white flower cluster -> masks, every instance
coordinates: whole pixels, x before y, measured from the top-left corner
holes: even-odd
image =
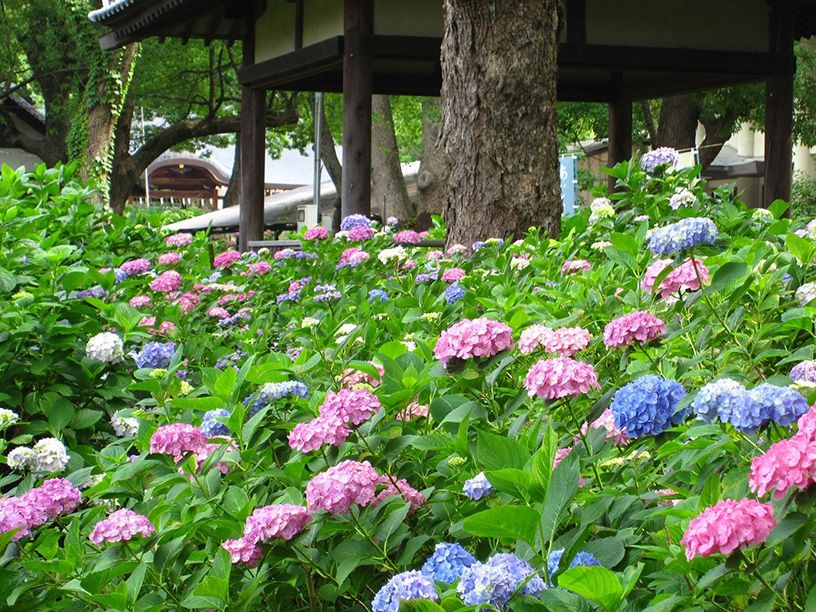
[[[592,225],[593,224],[605,218],[610,218],[615,216],[615,211],[610,200],[604,197],[596,198],[590,205],[591,214],[589,221]]]
[[[689,190],[684,188],[678,188],[669,200],[669,206],[674,210],[684,207],[692,206],[697,200],[696,196]]]
[[[523,270],[529,266],[531,262],[527,258],[523,257],[516,256],[511,258],[510,265],[511,268],[517,270]]]
[[[123,342],[119,336],[110,332],[104,332],[94,336],[87,341],[86,348],[86,353],[87,357],[96,361],[107,363],[115,363],[119,361],[124,357]]]
[[[339,327],[336,333],[336,340],[337,344],[343,344],[347,340],[349,335],[357,329],[357,325],[351,323],[347,323]],[[359,337],[355,340],[360,341],[362,340]]]
[[[139,427],[139,420],[133,417],[127,417],[122,414],[122,411],[118,411],[111,416],[111,425],[114,431],[117,436],[127,438],[134,437],[137,435]]]
[[[608,241],[598,241],[591,244],[590,248],[597,251],[602,251],[608,247],[612,246],[612,243]]]
[[[816,282],[810,282],[802,285],[795,291],[795,297],[801,306],[805,306],[816,298]]]
[[[7,463],[10,468],[21,471],[26,470],[36,473],[48,474],[62,471],[68,463],[68,456],[66,448],[62,442],[54,438],[44,438],[36,443],[33,448],[22,446],[14,449],[7,454]]]
[[[313,328],[319,325],[320,321],[319,319],[311,317],[304,317],[301,322],[301,326],[308,329]]]
[[[395,261],[401,261],[407,258],[407,254],[405,250],[401,245],[396,247],[382,250],[378,255],[379,261],[384,264],[388,264]]]
[[[15,423],[19,421],[19,415],[11,410],[3,408],[0,408],[0,431],[1,431],[9,427]]]

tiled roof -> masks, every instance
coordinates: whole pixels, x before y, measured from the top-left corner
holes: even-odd
[[[99,9],[92,11],[88,14],[89,19],[94,22],[102,22],[114,15],[125,10],[131,6],[137,4],[147,4],[142,0],[110,0],[106,5]]]

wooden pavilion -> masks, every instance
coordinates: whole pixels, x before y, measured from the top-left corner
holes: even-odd
[[[269,90],[343,92],[344,102],[342,215],[370,212],[371,95],[375,93],[436,96],[441,88],[440,48],[443,31],[443,0],[161,0],[110,0],[89,18],[107,28],[99,43],[109,49],[150,37],[242,41],[243,67],[239,74],[243,106],[241,131],[242,193],[240,225],[241,247],[263,235],[264,91]],[[792,180],[792,139],[794,40],[816,34],[816,0],[566,0],[566,23],[560,45],[558,95],[561,100],[604,102],[610,107],[609,165],[630,157],[633,101],[750,82],[766,82],[765,202],[789,198]]]

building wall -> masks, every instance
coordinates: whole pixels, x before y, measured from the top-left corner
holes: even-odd
[[[24,166],[26,170],[30,172],[34,170],[36,166],[44,162],[37,156],[18,148],[0,148],[0,165],[4,164],[8,165],[14,169]]]

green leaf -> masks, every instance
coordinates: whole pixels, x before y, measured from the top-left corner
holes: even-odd
[[[533,547],[537,525],[541,517],[535,509],[527,506],[501,506],[479,512],[466,518],[463,524],[465,531],[476,536],[482,537],[522,539]]]
[[[726,262],[714,273],[710,287],[708,289],[709,292],[719,292],[733,285],[736,281],[747,273],[747,264],[740,262]]]
[[[209,389],[212,393],[220,398],[225,402],[228,402],[237,381],[238,373],[232,368],[229,367],[224,369],[216,379],[212,389]]]
[[[14,275],[10,272],[4,268],[0,268],[0,292],[9,293],[14,289],[17,283]]]
[[[76,413],[74,405],[69,401],[63,397],[53,392],[44,393],[40,406],[43,412],[48,418],[50,428],[54,434],[61,432],[73,419]]]
[[[479,430],[477,437],[477,447],[476,454],[477,462],[484,468],[490,470],[498,470],[504,468],[515,468],[520,469],[524,467],[529,459],[529,454],[526,448],[519,442],[506,437]]]
[[[609,239],[613,246],[621,252],[628,253],[636,257],[639,252],[639,247],[634,237],[630,234],[618,233],[612,233]]]
[[[591,567],[577,567],[566,570],[558,578],[558,583],[560,587],[578,594],[601,605],[608,611],[617,610],[623,596],[623,588],[617,575],[606,568],[599,566]]]
[[[552,475],[552,468],[557,450],[557,437],[548,422],[541,446],[533,457],[532,470],[535,481],[539,489],[541,499],[545,499],[549,487]]]
[[[550,541],[554,535],[564,511],[577,490],[579,477],[578,462],[576,453],[570,453],[554,470],[546,496],[541,519],[542,537],[545,542]]]
[[[488,471],[485,474],[489,482],[498,490],[512,496],[521,501],[525,501],[527,499],[533,480],[529,473],[519,469],[513,468],[505,468],[507,469]]]
[[[789,208],[789,204],[785,201],[781,199],[777,199],[772,202],[768,207],[768,209],[774,217],[776,219],[781,219],[786,210]]]
[[[809,519],[804,515],[800,513],[788,513],[776,526],[769,535],[765,543],[765,547],[771,547],[777,544],[788,540],[809,523]]]
[[[803,264],[807,264],[812,257],[814,245],[813,241],[801,237],[793,233],[788,233],[785,239],[785,243],[789,251]]]
[[[426,600],[406,600],[401,602],[400,607],[399,606],[400,612],[445,612],[445,608],[434,602]]]

